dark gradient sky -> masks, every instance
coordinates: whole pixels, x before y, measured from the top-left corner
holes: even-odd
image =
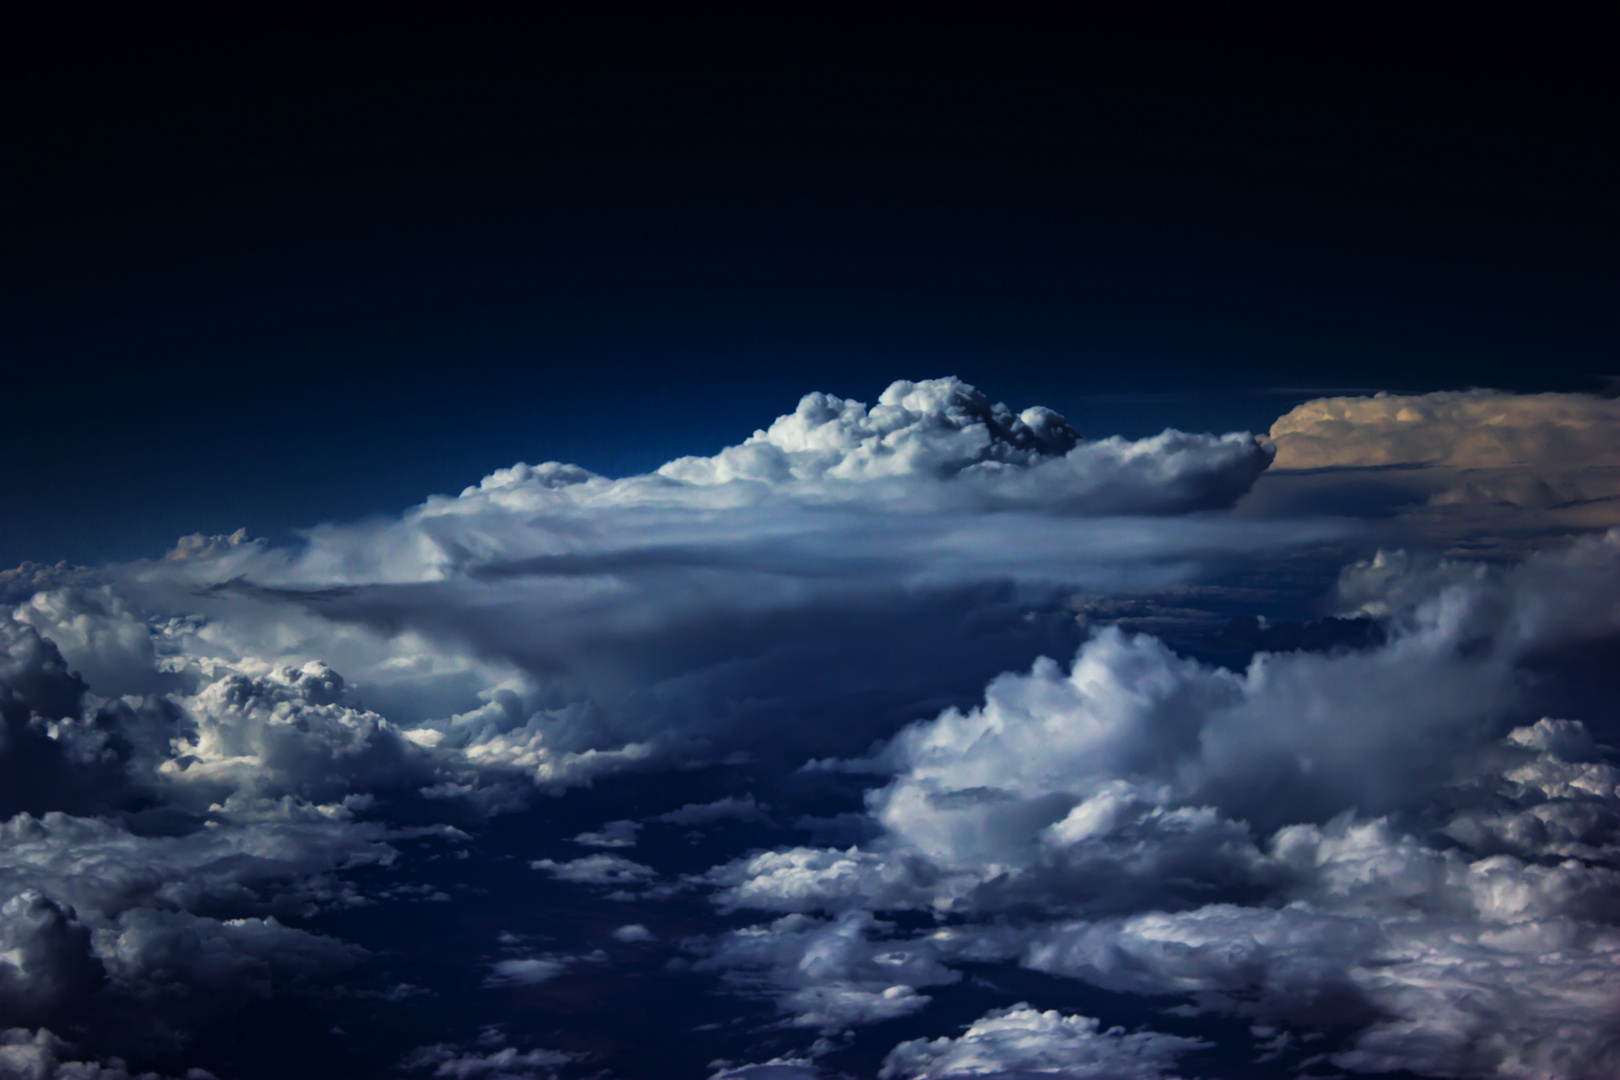
[[[78,5],[9,33],[3,340],[6,444],[0,560],[93,561],[159,552],[184,532],[259,532],[398,509],[517,460],[561,459],[620,474],[735,441],[813,388],[869,399],[893,378],[958,374],[1012,405],[1051,404],[1092,434],[1264,426],[1322,388],[1597,390],[1618,370],[1615,82],[1590,26],[1302,22],[1160,5],[1097,6],[1059,19],[1013,8],[556,4],[178,9],[156,16]]]

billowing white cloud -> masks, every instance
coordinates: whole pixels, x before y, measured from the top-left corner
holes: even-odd
[[[434,498],[394,522],[315,528],[299,548],[278,548],[245,535],[186,538],[163,560],[90,572],[59,565],[10,571],[4,585],[17,606],[0,625],[0,799],[14,843],[0,860],[0,877],[38,918],[30,949],[93,931],[93,967],[132,992],[160,953],[197,981],[216,977],[165,946],[176,927],[219,950],[253,994],[275,967],[300,968],[289,927],[190,919],[200,903],[236,903],[251,919],[357,900],[338,877],[343,869],[392,858],[383,828],[365,821],[385,799],[444,799],[492,812],[520,803],[526,788],[584,783],[601,774],[681,759],[720,757],[751,737],[757,716],[788,708],[895,716],[917,697],[933,698],[935,658],[903,629],[985,614],[985,581],[1062,582],[1129,564],[1152,579],[1185,575],[1187,561],[1240,548],[1254,530],[1200,517],[1166,533],[1161,517],[1230,504],[1270,461],[1251,437],[1169,434],[1137,443],[1081,440],[1057,415],[1038,408],[1015,415],[955,380],[895,384],[873,408],[819,394],[739,446],[617,481],[558,464],[502,470],[454,499]],[[565,881],[624,889],[654,884],[647,866],[606,855],[536,866]],[[765,820],[753,797],[688,806],[659,818],[664,825]],[[1002,589],[1003,651],[1017,656],[1048,631],[1025,620],[1030,602]],[[141,832],[99,815],[135,803],[162,807],[171,823]],[[630,846],[639,824],[624,820],[578,836],[582,845]],[[982,636],[946,632],[950,647],[994,666]],[[848,648],[851,629],[889,641],[872,653]],[[857,748],[868,737],[857,727],[825,748]],[[40,982],[22,996],[43,1003],[64,996]],[[1026,547],[1009,552],[1002,534],[1014,518]],[[66,958],[34,969],[80,978]],[[782,648],[786,626],[800,644]]]
[[[816,500],[870,499],[861,486],[877,484],[885,494],[924,506],[956,503],[1018,506],[1096,514],[1173,513],[1230,505],[1269,463],[1269,452],[1245,435],[1214,437],[1171,432],[1134,443],[1117,438],[1086,442],[1056,413],[1038,406],[1015,414],[956,379],[894,382],[873,407],[821,393],[806,395],[796,410],[740,444],[709,458],[685,457],[661,467],[658,475],[703,488],[754,482]]]
[[[1362,599],[1376,591],[1392,635],[1380,646],[1322,653],[1261,654],[1241,673],[1177,657],[1155,639],[1101,630],[1066,669],[1049,660],[990,683],[983,706],[908,727],[875,757],[896,775],[867,798],[882,835],[848,851],[800,848],[757,854],[709,872],[722,907],[841,913],[839,926],[858,926],[862,912],[924,907],[974,917],[1035,910],[1070,919],[975,941],[984,958],[1021,954],[1026,965],[1132,994],[1189,994],[1199,1007],[1304,1028],[1346,1024],[1359,1032],[1333,1060],[1360,1071],[1407,1069],[1438,1076],[1600,1076],[1616,1067],[1620,997],[1620,770],[1580,721],[1545,719],[1513,728],[1528,697],[1521,666],[1554,650],[1620,634],[1620,533],[1611,533],[1504,568],[1405,563],[1388,555],[1348,570],[1340,591]],[[795,968],[769,968],[775,993],[791,998]],[[951,957],[926,936],[904,940],[947,966]],[[715,961],[757,971],[760,963],[722,950]]]
[[[834,1032],[850,1026],[906,1016],[923,1008],[931,1000],[917,988],[956,982],[962,975],[940,963],[937,943],[884,939],[885,928],[864,912],[852,912],[830,922],[792,914],[765,925],[749,927],[719,936],[696,966],[701,970],[719,970],[732,987],[770,995],[794,1025]]]
[[[349,708],[347,766],[387,754],[411,758],[388,730],[366,731],[367,754],[353,744],[365,704],[453,774],[461,764],[478,773],[423,782],[448,796],[477,788],[493,809],[506,799],[490,780],[499,772],[555,787],[668,760],[700,758],[756,740],[760,718],[783,707],[872,716],[878,733],[919,699],[935,699],[941,652],[959,654],[946,666],[982,678],[1067,630],[1061,598],[1077,584],[1178,581],[1208,563],[1327,536],[1321,526],[1239,523],[1208,511],[1231,505],[1269,464],[1271,453],[1250,436],[1167,433],[1145,441],[1080,440],[1059,416],[1039,407],[1015,414],[954,379],[894,384],[873,407],[814,393],[763,432],[710,458],[683,458],[649,474],[613,480],[557,463],[500,470],[455,498],[435,497],[394,521],[318,527],[290,549],[239,538],[193,539],[165,560],[111,569],[104,594],[45,596],[27,604],[30,623],[72,639],[69,652],[97,636],[98,694],[147,691],[133,672],[197,681],[201,695],[225,672],[264,682],[319,661],[348,681],[350,694],[321,704]],[[796,737],[835,751],[871,738],[822,724],[799,725]]]
[[[1180,1055],[1210,1045],[1198,1040],[1149,1031],[1129,1033],[1120,1028],[1103,1030],[1097,1019],[1034,1009],[1024,1002],[1008,1008],[992,1011],[971,1024],[961,1037],[913,1040],[900,1044],[888,1055],[880,1076],[887,1080],[898,1076],[912,1080],[942,1080],[949,1077],[1050,1077],[1077,1080],[1162,1080]]]

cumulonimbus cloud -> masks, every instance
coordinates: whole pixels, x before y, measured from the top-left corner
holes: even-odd
[[[1544,538],[1620,526],[1620,400],[1577,394],[1518,395],[1488,390],[1318,399],[1300,405],[1276,421],[1269,434],[1277,455],[1274,470],[1261,490],[1263,504],[1291,514],[1309,508],[1387,515],[1405,540],[1491,556],[1521,556]]]

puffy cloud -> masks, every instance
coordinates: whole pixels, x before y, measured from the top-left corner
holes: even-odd
[[[615,940],[624,943],[646,943],[658,940],[657,936],[642,924],[627,924],[614,930],[610,936]]]
[[[1533,695],[1524,664],[1620,630],[1620,533],[1608,533],[1503,568],[1375,559],[1347,571],[1340,594],[1378,603],[1389,637],[1374,648],[1259,655],[1240,673],[1176,656],[1158,640],[1107,629],[1094,634],[1067,669],[1049,660],[991,682],[982,705],[907,727],[873,758],[895,776],[867,797],[881,835],[848,851],[798,848],[756,854],[709,871],[721,907],[839,914],[836,926],[855,927],[863,912],[929,907],[968,918],[960,932],[985,959],[1021,951],[1025,965],[1125,993],[1189,995],[1199,1007],[1308,1030],[1338,1025],[1355,1034],[1333,1057],[1343,1067],[1367,1071],[1406,1069],[1437,1076],[1600,1076],[1615,1068],[1620,997],[1620,771],[1585,724],[1552,718],[1512,727]],[[769,965],[732,941],[710,961],[759,972],[781,1002],[793,1002],[800,977],[785,943],[793,934],[830,932],[814,921],[757,930],[747,945],[776,958]],[[979,1060],[948,1039],[895,1061],[916,1072]],[[967,953],[923,935],[900,940],[946,968]],[[1034,912],[1070,919],[1008,932],[976,919]]]
[[[101,964],[91,954],[89,929],[77,921],[74,915],[35,890],[24,890],[0,904],[0,1012],[14,1022],[37,1023],[96,991],[105,978]]]
[[[1024,504],[1094,513],[1172,513],[1230,505],[1269,464],[1269,452],[1248,436],[1211,437],[1172,432],[1135,443],[1116,438],[1086,443],[1059,414],[1036,406],[1017,415],[957,379],[892,383],[873,407],[821,393],[806,395],[796,410],[740,444],[709,458],[681,458],[662,467],[657,474],[703,488],[749,480],[820,499],[866,498],[855,485],[879,484],[893,494],[927,504],[962,501],[1007,506]]]
[[[799,847],[759,853],[709,870],[705,880],[720,887],[715,899],[725,909],[760,909],[795,912],[853,909],[890,910],[926,906],[935,902],[952,879],[923,858],[896,851],[867,851],[854,847],[844,850]]]
[[[1269,452],[1249,436],[1170,433],[1137,442],[1080,439],[1058,415],[1037,407],[1015,415],[954,378],[893,385],[873,407],[816,393],[757,435],[710,458],[682,458],[652,473],[613,480],[557,463],[503,469],[453,498],[435,497],[394,521],[313,528],[300,546],[281,548],[239,538],[190,542],[173,559],[116,568],[97,623],[73,621],[90,600],[35,600],[39,623],[129,640],[128,654],[155,648],[161,668],[198,679],[206,696],[223,671],[263,682],[318,660],[343,673],[368,705],[453,772],[462,765],[475,772],[422,783],[442,795],[479,793],[493,809],[508,799],[493,777],[524,775],[552,789],[671,760],[709,760],[761,743],[762,719],[790,707],[808,718],[861,716],[864,730],[814,721],[793,726],[794,737],[827,754],[858,748],[939,696],[939,671],[959,672],[959,691],[1074,634],[1062,597],[1077,584],[1179,581],[1208,563],[1321,538],[1321,527],[1247,523],[1198,512],[1230,506],[1269,464]],[[142,610],[153,641],[121,613]],[[380,756],[388,739],[367,736]]]
[[[191,696],[178,699],[190,723],[159,772],[169,782],[201,790],[207,802],[289,796],[315,803],[340,801],[349,793],[386,791],[391,788],[424,786],[435,779],[434,763],[425,751],[381,715],[344,703],[344,678],[320,661],[311,661],[297,668],[282,666],[257,676],[231,672],[222,675]]]
[[[1349,809],[1374,814],[1414,809],[1488,759],[1523,698],[1518,665],[1539,650],[1620,630],[1620,534],[1611,534],[1463,584],[1411,591],[1393,638],[1381,648],[1327,653],[1260,654],[1241,675],[1178,657],[1153,638],[1104,629],[1083,646],[1069,670],[1042,660],[1027,674],[1003,676],[989,684],[983,706],[909,727],[883,752],[898,778],[872,797],[872,810],[894,838],[942,868],[976,868],[987,876],[1025,868],[1112,834],[1129,822],[1154,831],[1161,851],[1175,835],[1192,834],[1213,861],[1224,846],[1242,847],[1246,838],[1220,822],[1231,817],[1263,828],[1330,817]]]
[[[888,1055],[880,1076],[934,1080],[949,1077],[1065,1077],[1080,1080],[1161,1080],[1180,1055],[1211,1045],[1198,1040],[1149,1031],[1127,1033],[1123,1028],[1102,1029],[1097,1019],[1034,1009],[1024,1002],[1008,1008],[995,1010],[978,1019],[958,1038],[919,1039],[902,1043]]]
[[[87,587],[37,590],[13,611],[14,619],[30,626],[57,647],[70,667],[103,697],[164,692],[178,687],[171,673],[160,670],[152,635],[144,617],[125,599],[104,583]]]
[[[74,1053],[74,1047],[45,1028],[31,1031],[19,1027],[0,1031],[0,1075],[9,1080],[165,1080],[154,1073],[131,1074],[122,1060],[115,1058],[102,1061],[66,1060],[67,1055]],[[202,1069],[188,1069],[183,1080],[217,1080],[212,1074]]]
[[[696,965],[701,970],[720,970],[731,987],[771,996],[793,1025],[833,1032],[854,1025],[896,1018],[917,1012],[931,1000],[916,988],[957,982],[962,975],[941,963],[939,943],[930,939],[910,942],[886,937],[887,927],[864,912],[852,912],[830,922],[791,914],[771,923],[732,931],[705,945],[707,953]]]

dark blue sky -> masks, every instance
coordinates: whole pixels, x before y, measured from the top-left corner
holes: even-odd
[[[154,554],[182,533],[285,528],[399,508],[517,460],[566,459],[618,474],[736,441],[814,388],[870,399],[894,378],[957,374],[1010,404],[1059,407],[1089,434],[1264,426],[1319,388],[1598,389],[1615,370],[1616,151],[1612,77],[1576,27],[1330,25],[1122,4],[1055,19],[1025,10],[594,5],[411,7],[366,11],[277,6],[226,15],[198,10],[139,16],[91,7],[23,31],[12,69],[4,324],[8,448],[0,563]]]

